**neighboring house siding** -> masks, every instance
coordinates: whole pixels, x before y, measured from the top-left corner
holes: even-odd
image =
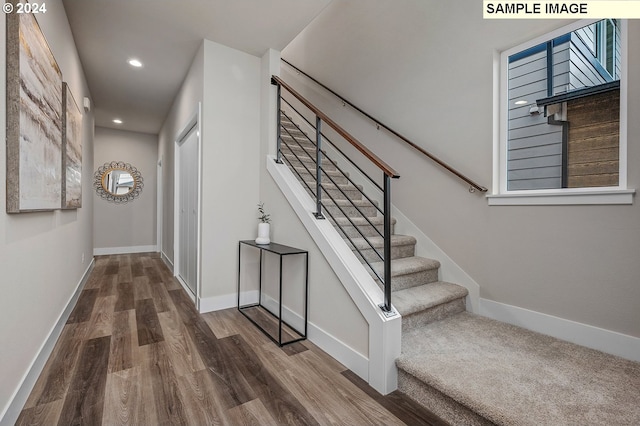
[[[561,188],[563,175],[562,166],[562,126],[549,124],[544,114],[530,114],[530,108],[535,105],[536,100],[588,87],[597,86],[612,80],[604,68],[597,63],[595,50],[597,49],[595,24],[553,40],[553,72],[552,93],[548,93],[547,82],[547,57],[546,44],[537,46],[510,58],[508,87],[509,97],[507,172],[507,182],[508,190],[542,189]],[[620,50],[619,27],[616,39],[616,51]],[[620,55],[616,54],[616,70],[620,69]],[[526,105],[514,105],[517,100],[528,100]],[[619,79],[619,71],[616,71],[613,79]]]
[[[547,118],[542,114],[532,115],[529,111],[537,99],[547,97],[546,51],[542,51],[509,63],[509,120],[508,127],[509,131],[508,158],[508,190],[555,188],[561,186],[562,168],[562,138],[561,127],[547,124]],[[518,99],[526,99],[528,104],[520,106],[514,104]]]

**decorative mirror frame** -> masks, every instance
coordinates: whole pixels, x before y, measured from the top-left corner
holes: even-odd
[[[98,168],[94,175],[94,181],[93,185],[98,195],[105,200],[119,204],[126,203],[133,200],[139,196],[144,186],[142,175],[137,169],[128,163],[117,161],[109,162]],[[103,185],[104,176],[112,170],[125,170],[134,178],[134,184],[132,190],[125,194],[116,195],[106,190]]]

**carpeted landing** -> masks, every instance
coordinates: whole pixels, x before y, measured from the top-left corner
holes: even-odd
[[[400,390],[415,399],[452,424],[547,425],[640,425],[640,364],[503,323],[465,312],[404,333],[402,342],[403,354],[398,360]]]

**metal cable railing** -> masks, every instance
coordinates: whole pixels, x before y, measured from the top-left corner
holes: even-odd
[[[323,140],[327,142],[345,159],[354,167],[376,187],[382,192],[382,186],[371,177],[339,148],[328,138],[323,133],[322,136]],[[365,199],[371,203],[381,214],[383,210],[379,207],[377,202],[372,200],[349,176],[343,173],[343,174],[347,181],[357,188]],[[289,102],[285,99],[282,100],[301,118],[311,127],[313,128],[313,126],[309,120],[303,115]],[[325,156],[326,159],[330,161],[333,166],[338,167],[338,165],[329,157]],[[300,128],[292,122],[293,125],[298,128],[298,130],[304,134]],[[283,111],[284,116],[291,120],[291,117],[287,116]]]
[[[324,170],[320,164],[320,168],[325,174],[325,175],[342,195],[351,203],[352,207],[356,209],[360,215],[366,220],[368,224],[374,227],[376,226],[370,220],[368,216],[363,213],[360,209],[351,199],[331,176],[331,175]],[[339,169],[337,164],[323,152],[324,158],[330,162],[332,166],[334,166],[353,186],[361,195],[366,197],[365,193],[344,173]],[[298,140],[294,138],[294,140],[300,149],[312,159],[311,155],[302,145]],[[367,199],[376,209],[382,213],[382,212],[367,196]],[[331,200],[334,202],[337,208],[342,209],[337,201],[332,198]],[[375,228],[377,233],[383,238],[382,232]],[[292,134],[284,127],[283,128],[290,135]],[[323,188],[328,195],[326,188]],[[323,203],[323,207],[327,208]],[[304,167],[308,169],[303,163]],[[349,216],[346,218],[350,220]],[[291,151],[291,147],[288,147]],[[287,114],[282,114],[285,116]],[[314,176],[310,173],[312,177]],[[355,224],[351,223],[355,226]]]
[[[381,191],[383,190],[382,186],[372,178],[356,163],[348,156],[336,145],[322,132],[322,137],[344,158],[353,166],[374,185]],[[313,127],[313,124],[302,114],[288,101],[286,99],[282,99],[290,108],[310,126]],[[379,208],[378,211],[382,212]],[[367,195],[363,193],[363,195]]]
[[[328,207],[324,202],[322,202],[326,212],[335,225],[339,228],[343,235],[358,253],[364,262],[382,284],[383,279],[367,259],[353,239],[338,222],[336,218]],[[349,222],[378,257],[382,261],[384,261],[383,255],[377,250],[371,242],[358,227],[342,207],[340,207],[336,199],[325,189],[324,192],[331,200]],[[304,184],[312,195],[315,195],[314,191],[305,178],[297,169],[291,160],[283,153],[283,159],[290,167],[298,177],[300,181]],[[307,172],[312,176],[312,171],[306,166],[300,156],[294,152],[288,144],[283,140],[284,143],[294,157]],[[354,205],[353,201],[342,191],[341,192],[352,205]],[[313,157],[307,154],[309,158],[313,161]],[[374,228],[379,233],[375,225],[371,224]],[[289,133],[285,127],[282,128]]]
[[[354,202],[330,175],[321,166],[321,170],[325,173],[326,176],[336,188],[359,214],[375,231],[379,236],[384,238],[383,234],[364,212],[362,212],[358,206]],[[328,192],[326,188],[323,188],[325,193],[346,218],[356,229],[367,242],[374,251],[379,255],[381,260],[384,260],[378,252],[363,233],[359,229],[350,216],[344,211],[335,198]],[[342,171],[332,159],[325,155],[324,159],[328,160],[336,169],[339,172],[359,191],[362,196],[364,192],[350,180],[348,176]],[[296,138],[292,138],[303,151],[313,162],[313,158],[309,152],[304,148]],[[289,117],[283,112],[281,112],[297,129],[303,133],[299,127],[293,123]],[[285,143],[294,156],[300,161],[300,159],[286,142]],[[302,165],[312,177],[312,175],[308,168],[303,163]],[[285,126],[282,127],[291,137],[291,134]],[[323,207],[329,212],[326,205],[323,202]],[[374,204],[369,200],[372,205]],[[338,223],[337,226],[341,227]]]
[[[340,223],[323,203],[323,193],[330,198],[333,203],[379,257],[379,252],[339,204],[327,189],[322,186],[323,175],[330,180],[338,191],[344,195],[347,200],[351,199],[322,166],[323,155],[327,159],[322,149],[323,138],[322,125],[326,124],[358,151],[382,172],[383,180],[382,190],[383,194],[383,230],[381,234],[378,228],[367,216],[363,215],[368,223],[383,239],[383,272],[382,277],[369,262],[349,235],[343,229],[342,232],[383,285],[384,303],[380,306],[384,312],[391,312],[391,178],[399,178],[398,173],[350,134],[280,78],[272,75],[272,84],[277,85],[277,157],[276,162],[282,163],[283,154],[282,147],[282,129],[286,132],[298,145],[315,166],[315,171],[311,171],[294,151],[287,145],[289,150],[311,176],[315,176],[315,186],[313,190],[287,158],[284,158],[315,197],[316,205],[315,218],[324,220],[323,207],[334,223]],[[281,117],[282,88],[288,92],[315,115],[315,142],[309,138],[316,149],[312,156],[282,124]],[[330,164],[335,165],[333,161],[329,160]]]

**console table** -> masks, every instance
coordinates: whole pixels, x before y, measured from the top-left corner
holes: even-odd
[[[239,241],[238,250],[238,302],[237,306],[239,311],[273,341],[281,347],[285,345],[306,339],[307,335],[308,309],[308,251],[303,250],[276,243],[264,244],[258,244],[251,240]],[[282,313],[283,309],[282,303],[283,285],[283,257],[293,255],[304,256],[305,262],[304,295],[304,330],[302,331],[284,321]],[[241,305],[241,279],[243,246],[259,250],[259,267],[258,302]],[[263,261],[265,253],[272,253],[279,256],[279,278],[277,312],[270,310],[264,303],[265,298],[263,294]]]

